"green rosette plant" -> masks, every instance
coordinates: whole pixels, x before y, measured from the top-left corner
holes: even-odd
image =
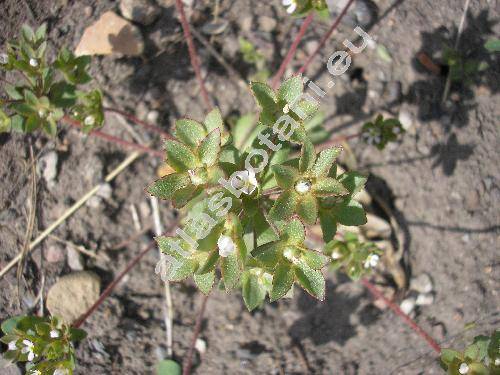
[[[20,37],[16,40],[7,43],[6,52],[0,52],[0,70],[11,72],[23,78],[12,84],[6,81],[3,85],[7,99],[0,99],[0,132],[8,132],[12,131],[28,133],[41,129],[50,135],[55,135],[57,131],[57,124],[66,113],[72,118],[81,122],[83,131],[88,132],[102,125],[104,120],[102,104],[102,95],[99,90],[85,91],[79,87],[90,82],[91,78],[87,71],[90,61],[90,56],[76,56],[66,48],[62,48],[53,62],[49,63],[46,56],[47,47],[46,32],[46,23],[35,31],[26,25],[22,26]]]
[[[182,210],[182,225],[173,236],[161,236],[156,239],[168,262],[162,277],[165,281],[181,281],[191,277],[202,293],[208,294],[216,284],[228,292],[241,288],[244,303],[250,311],[262,305],[267,295],[272,302],[291,295],[295,284],[317,299],[325,299],[325,280],[322,269],[332,261],[330,253],[308,247],[306,227],[320,223],[326,244],[334,239],[338,224],[359,226],[366,223],[366,215],[362,206],[355,198],[366,182],[366,177],[354,172],[337,173],[336,160],[343,149],[334,146],[317,153],[310,139],[310,131],[303,125],[315,115],[318,105],[304,95],[302,77],[291,77],[276,91],[262,82],[251,82],[252,91],[261,110],[258,124],[250,130],[241,124],[251,125],[252,121],[238,122],[230,131],[226,130],[219,110],[213,110],[202,123],[187,119],[177,120],[174,134],[176,139],[166,141],[166,160],[174,172],[156,181],[147,189],[150,194],[169,201]]]
[[[86,332],[80,329],[71,327],[65,324],[59,319],[55,317],[17,316],[4,321],[1,326],[3,334],[0,341],[7,345],[7,351],[2,354],[5,359],[12,362],[25,362],[28,375],[71,375],[75,367],[75,354],[74,343],[83,340],[86,336]]]

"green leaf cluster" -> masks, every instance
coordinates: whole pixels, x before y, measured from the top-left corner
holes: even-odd
[[[102,105],[102,95],[99,90],[87,92],[79,89],[80,86],[90,82],[91,78],[87,71],[90,61],[88,56],[76,56],[66,48],[62,48],[53,62],[49,63],[46,56],[47,47],[46,34],[46,23],[35,31],[25,24],[18,39],[6,44],[6,53],[0,53],[0,69],[18,74],[22,79],[13,84],[5,83],[4,88],[7,99],[0,99],[0,132],[8,132],[12,131],[28,133],[41,128],[50,135],[55,135],[57,131],[57,123],[64,115],[66,111],[74,118],[82,122],[83,130],[87,132],[102,125],[104,119]]]
[[[266,67],[267,63],[265,56],[259,52],[254,44],[248,40],[240,36],[239,41],[239,50],[242,56],[243,61],[251,66],[254,72],[249,76],[250,80],[254,81],[265,82],[270,76],[270,70]]]
[[[382,115],[378,115],[375,120],[364,124],[361,135],[363,140],[369,145],[373,145],[382,151],[389,142],[395,142],[405,131],[401,123],[396,119],[384,119]]]
[[[0,341],[8,346],[8,350],[2,354],[6,360],[14,362],[26,362],[27,374],[51,375],[57,372],[72,374],[75,367],[75,352],[73,343],[83,340],[86,336],[86,331],[68,326],[55,317],[17,316],[3,322],[1,326],[4,335],[0,338]]]
[[[496,330],[490,337],[481,335],[474,338],[473,343],[462,352],[452,349],[442,349],[440,360],[441,367],[450,375],[461,375],[465,374],[472,375],[496,375],[500,374],[500,331]]]
[[[335,270],[342,269],[352,280],[358,280],[363,276],[368,275],[376,265],[383,252],[374,244],[370,242],[360,242],[358,236],[351,232],[346,232],[342,240],[333,240],[326,244],[324,251],[331,259],[331,268]]]
[[[315,11],[323,18],[327,18],[329,14],[327,5],[326,0],[296,0],[297,6],[296,10],[294,11],[293,16],[298,17],[303,17],[310,13],[310,12]]]
[[[160,236],[156,240],[167,261],[161,279],[176,282],[191,277],[201,292],[208,294],[216,284],[227,292],[240,288],[245,305],[250,311],[264,304],[267,295],[272,302],[292,295],[294,283],[321,301],[325,296],[325,280],[321,270],[332,260],[328,255],[307,246],[305,226],[320,223],[326,243],[334,238],[338,224],[353,226],[366,224],[366,215],[363,208],[353,197],[364,187],[367,178],[355,172],[338,173],[336,162],[342,148],[334,147],[317,152],[311,140],[310,130],[318,126],[306,127],[306,123],[316,115],[317,105],[304,98],[302,77],[291,77],[276,91],[262,82],[252,82],[251,87],[261,111],[257,121],[255,116],[250,114],[241,118],[227,131],[219,110],[213,110],[202,123],[189,119],[177,120],[174,134],[175,138],[166,142],[166,161],[175,171],[150,185],[147,191],[156,197],[170,201],[183,211],[182,227],[172,236]]]

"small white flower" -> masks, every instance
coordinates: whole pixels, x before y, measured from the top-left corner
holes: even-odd
[[[58,330],[54,329],[55,330],[51,330],[50,333],[50,337],[53,338],[59,338],[60,336],[60,334]]]
[[[66,375],[68,374],[68,370],[66,369],[59,369],[61,368],[57,369],[53,372],[53,375]]]
[[[333,260],[337,260],[341,258],[342,254],[337,251],[333,251],[331,255],[331,256]]]
[[[37,59],[33,58],[32,57],[29,61],[29,65],[36,68],[36,66],[37,68],[39,64]]]
[[[39,371],[41,370],[31,370],[30,373],[30,375],[41,375],[43,374]]]
[[[10,351],[17,350],[17,340],[14,340],[8,343],[8,350]]]
[[[469,367],[466,363],[462,363],[459,368],[459,373],[463,375],[468,373],[469,371]]]
[[[310,191],[312,185],[310,181],[304,180],[303,181],[299,181],[295,186],[295,190],[300,194],[304,194]]]
[[[284,114],[288,114],[290,110],[289,105],[290,104],[286,104],[283,108],[283,112]]]
[[[217,242],[217,243],[219,250],[219,255],[222,257],[226,257],[232,254],[235,250],[235,244],[231,238],[229,237],[221,234]]]
[[[286,248],[284,252],[283,251],[283,256],[292,263],[295,264],[299,263],[299,259],[295,256],[293,250],[290,248]]]
[[[8,62],[8,55],[4,53],[1,53],[0,56],[0,64],[2,65],[6,65]]]
[[[95,124],[95,120],[94,116],[90,115],[89,115],[85,117],[84,121],[84,125],[89,126],[93,126]]]
[[[194,170],[188,170],[188,173],[190,177],[191,182],[195,185],[200,185],[203,183],[203,179],[199,176],[198,176]]]
[[[500,358],[496,358],[494,362],[495,366],[500,366]]]
[[[23,344],[26,346],[22,348],[21,352],[24,354],[28,353],[26,354],[28,354],[27,360],[31,362],[35,357],[37,355],[33,352],[34,346],[34,344],[29,340],[25,339],[24,341],[23,339]]]
[[[47,111],[44,109],[42,108],[38,110],[38,116],[41,118],[45,118],[47,115]]]
[[[282,0],[282,4],[286,7],[287,7],[287,13],[291,14],[294,13],[297,7],[297,3],[296,0]]]
[[[252,194],[258,186],[258,182],[257,182],[255,174],[253,170],[245,170],[243,171],[239,171],[234,178],[231,179],[231,185],[236,189],[240,190],[244,193],[248,195]]]
[[[379,256],[376,254],[370,254],[366,259],[364,264],[364,268],[372,268],[377,266],[379,260]]]

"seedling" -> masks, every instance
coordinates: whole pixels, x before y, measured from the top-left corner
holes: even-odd
[[[380,150],[384,149],[387,143],[396,141],[401,134],[405,131],[400,122],[395,119],[384,119],[382,115],[378,115],[375,121],[366,123],[362,129],[362,138],[367,144],[375,146]]]
[[[251,66],[254,72],[249,78],[254,81],[265,82],[270,76],[270,72],[266,66],[266,59],[264,55],[258,51],[255,45],[248,40],[240,36],[239,40],[240,48],[240,52],[244,61]]]
[[[476,336],[471,344],[462,352],[452,349],[442,349],[440,361],[441,367],[451,375],[496,375],[500,374],[500,331],[494,331],[490,337],[486,336]]]
[[[57,375],[68,375],[72,374],[75,367],[75,362],[74,343],[83,340],[86,336],[85,331],[63,324],[58,318],[54,317],[19,316],[11,318],[3,322],[1,326],[4,335],[0,340],[9,347],[3,355],[4,358],[13,362],[25,362],[28,375],[40,375],[44,374]]]
[[[323,16],[328,16],[328,8],[325,0],[282,0],[282,4],[287,8],[287,13],[291,14],[297,17],[302,17],[313,11],[317,12]]]
[[[46,24],[34,31],[27,24],[22,27],[20,38],[7,44],[7,53],[0,53],[0,69],[6,71],[17,73],[23,79],[13,84],[7,81],[3,82],[4,90],[9,99],[0,99],[0,132],[8,132],[13,131],[25,133],[29,133],[35,130],[42,129],[50,135],[55,135],[57,131],[57,124],[67,112],[72,118],[81,122],[83,131],[88,132],[102,125],[104,119],[102,107],[102,95],[99,90],[83,91],[78,87],[91,81],[87,69],[90,62],[90,57],[86,56],[77,57],[65,47],[60,50],[55,61],[49,63],[46,58],[47,43],[46,38]]]

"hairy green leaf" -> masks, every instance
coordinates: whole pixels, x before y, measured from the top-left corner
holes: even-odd
[[[294,279],[294,272],[292,266],[287,262],[280,262],[277,266],[274,273],[273,277],[272,288],[270,294],[270,298],[271,302],[279,299],[286,295],[289,291],[293,285]]]
[[[186,187],[191,184],[190,178],[187,173],[173,173],[156,181],[147,188],[148,193],[152,195],[161,199],[172,199],[173,195],[179,190]]]
[[[242,293],[245,305],[250,312],[262,304],[265,298],[266,292],[265,288],[259,281],[258,276],[253,273],[249,271],[243,272],[242,281]]]
[[[215,129],[209,133],[206,138],[204,138],[200,145],[199,150],[199,155],[201,162],[208,166],[211,166],[215,164],[221,150],[221,136],[220,129]]]
[[[285,102],[290,104],[295,102],[299,98],[303,91],[303,84],[301,76],[292,76],[283,82],[278,91],[278,99]]]
[[[203,294],[208,295],[212,289],[215,279],[215,271],[213,271],[203,274],[196,274],[196,272],[193,276],[195,283],[198,288]]]
[[[197,147],[200,143],[206,136],[206,132],[202,124],[190,119],[181,119],[176,121],[176,125],[175,129],[174,134],[178,139],[187,145],[193,147]]]
[[[311,269],[304,261],[299,261],[295,267],[295,273],[297,280],[301,287],[305,290],[310,294],[320,300],[324,300],[325,294],[325,280],[323,275],[320,271]]]
[[[166,143],[167,163],[176,171],[179,172],[185,172],[189,170],[197,167],[197,161],[195,156],[191,150],[185,145],[177,141],[171,140],[167,140]]]
[[[276,180],[276,184],[283,189],[289,189],[293,188],[296,181],[298,177],[298,171],[294,168],[289,166],[281,165],[275,165],[271,167]]]
[[[316,198],[311,194],[307,194],[302,196],[299,201],[297,207],[297,214],[303,219],[305,223],[310,225],[314,225],[317,219],[318,213],[318,206]]]
[[[341,147],[332,147],[321,151],[312,170],[313,175],[317,177],[326,177],[328,174],[333,164],[340,153],[341,153],[342,149]]]

